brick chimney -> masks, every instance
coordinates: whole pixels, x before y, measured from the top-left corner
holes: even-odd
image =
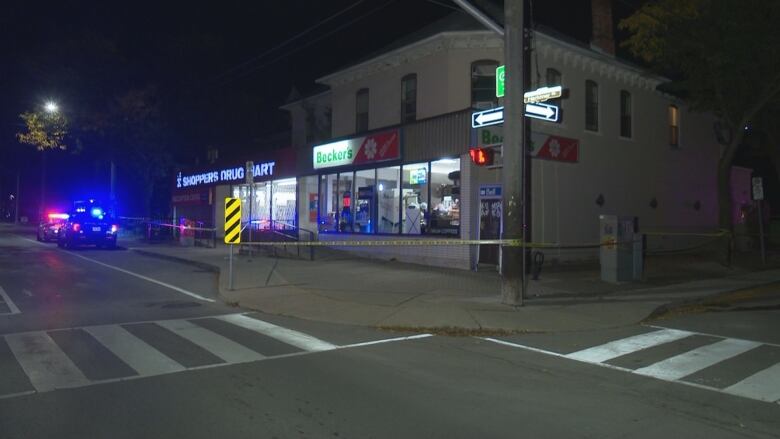
[[[615,44],[613,32],[613,25],[611,0],[591,0],[592,25],[591,48],[611,55],[615,55]]]

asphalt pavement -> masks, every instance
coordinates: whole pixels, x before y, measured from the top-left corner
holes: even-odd
[[[131,438],[210,437],[419,438],[703,437],[777,437],[780,433],[780,375],[779,312],[775,309],[750,309],[675,315],[647,323],[581,331],[497,336],[449,337],[417,332],[397,332],[266,314],[225,305],[219,299],[215,272],[122,250],[61,250],[0,227],[0,438]]]

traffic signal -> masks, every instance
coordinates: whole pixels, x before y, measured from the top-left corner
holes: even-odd
[[[489,166],[493,165],[494,154],[494,150],[492,148],[476,147],[469,150],[471,160],[475,165],[480,166]]]

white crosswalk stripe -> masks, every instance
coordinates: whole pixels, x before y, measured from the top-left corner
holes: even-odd
[[[637,369],[636,373],[667,380],[677,380],[701,370],[760,346],[760,343],[745,340],[725,339],[710,345],[704,346],[643,368]]]
[[[229,363],[238,363],[261,360],[264,356],[229,339],[185,320],[175,320],[155,322],[159,325],[173,332],[211,352]]]
[[[566,357],[576,360],[593,363],[601,363],[633,352],[684,338],[694,334],[690,332],[671,329],[665,329],[618,340],[602,345],[583,350],[566,355]]]
[[[35,389],[40,392],[63,388],[76,387],[86,385],[89,381],[52,339],[44,332],[35,332],[6,336],[5,338],[10,348],[27,375]]]
[[[425,334],[406,337],[368,341],[342,346],[336,345],[304,333],[279,326],[241,314],[232,314],[185,319],[92,326],[66,329],[82,330],[106,349],[99,354],[81,351],[72,352],[66,345],[61,346],[45,331],[30,332],[0,336],[0,344],[4,339],[21,372],[29,378],[32,389],[5,395],[0,394],[0,399],[67,388],[168,374],[204,367],[215,367],[339,349],[355,348],[380,343],[410,340],[431,335]],[[92,380],[81,371],[76,363],[84,365],[84,361],[91,362],[95,358],[121,366],[121,371],[111,377]],[[211,363],[185,366],[178,361],[186,362],[187,352],[193,353],[197,349],[213,355]],[[255,334],[261,334],[290,346],[290,350],[280,354],[278,346],[273,348]],[[167,342],[157,342],[155,336],[170,336],[169,332],[184,339],[173,347],[169,337]],[[228,328],[217,327],[213,330],[204,322],[211,319],[224,321]],[[274,351],[273,356],[267,356],[254,349],[263,350],[266,346]],[[231,327],[251,330],[241,334],[227,330]],[[240,340],[230,338],[214,331],[222,332]],[[0,357],[0,365],[7,359]],[[259,341],[254,348],[248,347]],[[67,355],[76,355],[73,360]],[[0,385],[4,377],[0,375]],[[214,362],[220,359],[225,362]]]
[[[274,338],[307,351],[325,351],[339,348],[337,346],[300,332],[285,328],[244,315],[238,314],[230,314],[232,315],[221,316],[218,318],[238,326],[243,327]]]
[[[727,393],[770,402],[776,402],[780,401],[780,362],[768,368],[756,373],[745,379],[727,388],[723,390]]]
[[[722,389],[701,384],[693,380],[685,382],[686,378],[727,360],[734,359],[767,344],[760,342],[730,338],[673,329],[660,328],[650,332],[611,341],[567,354],[556,352],[499,339],[486,337],[482,339],[506,346],[578,361],[659,379],[763,401],[780,403],[780,362],[749,376],[742,377],[741,381]],[[694,335],[702,335],[721,338],[711,343],[659,361],[634,370],[609,362],[623,356],[636,353],[651,348],[683,340]]]
[[[119,325],[106,325],[83,328],[92,336],[140,375],[149,376],[157,375],[181,371],[186,369],[181,365],[130,333]]]

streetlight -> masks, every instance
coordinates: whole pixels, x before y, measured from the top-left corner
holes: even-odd
[[[59,111],[59,107],[57,103],[53,101],[47,101],[44,106],[45,111],[50,114],[53,114],[58,112]]]
[[[46,180],[46,151],[41,149],[41,163],[42,167],[41,171],[41,190],[40,201],[39,214],[42,216],[45,208],[45,202],[46,198],[45,194]],[[49,100],[44,103],[44,109],[47,114],[52,115],[59,113],[59,106],[55,101]]]

